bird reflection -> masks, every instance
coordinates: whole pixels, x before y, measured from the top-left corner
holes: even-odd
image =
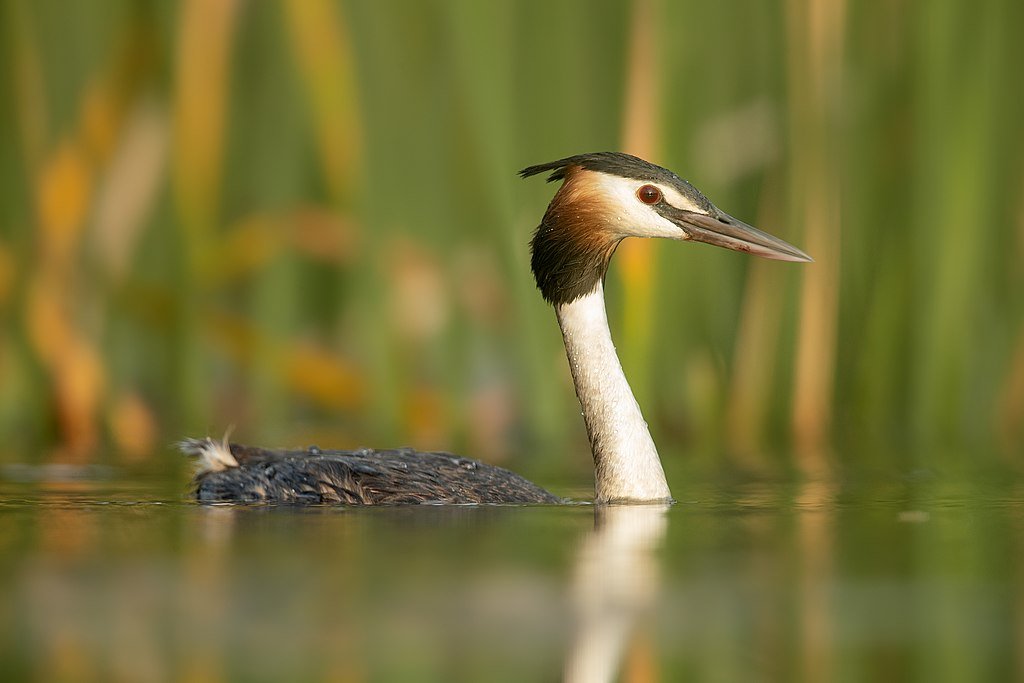
[[[666,534],[668,504],[601,506],[595,509],[595,527],[583,540],[579,549],[572,586],[572,598],[576,624],[564,671],[564,680],[568,682],[597,682],[614,680],[630,638],[636,627],[650,611],[660,587],[660,566],[657,555]]]
[[[189,613],[198,622],[209,625],[206,634],[230,633],[240,628],[240,618],[254,594],[261,609],[277,609],[277,625],[301,613],[301,624],[316,623],[317,641],[299,627],[285,630],[315,652],[305,651],[308,661],[369,671],[388,667],[365,648],[383,632],[403,643],[401,634],[416,634],[421,647],[425,636],[442,650],[450,643],[500,659],[507,646],[488,637],[498,622],[513,618],[558,623],[559,596],[567,595],[570,618],[562,671],[565,682],[615,681],[644,663],[642,626],[649,624],[662,588],[661,550],[667,532],[669,503],[595,506],[593,526],[579,536],[568,581],[529,575],[512,605],[504,592],[510,577],[503,567],[478,566],[479,553],[471,549],[448,558],[449,542],[488,537],[493,531],[518,532],[516,517],[533,513],[547,515],[550,510],[506,507],[438,507],[429,515],[402,507],[342,515],[329,509],[293,508],[289,509],[203,506],[196,535],[203,539],[203,552],[191,553],[188,561]],[[388,560],[397,540],[409,538],[408,522],[418,520],[435,539],[419,548],[444,547],[439,565],[427,558],[416,572]],[[191,657],[208,670],[220,673],[228,666],[219,637],[211,636],[190,644]],[[281,562],[280,530],[304,549],[302,563]],[[422,677],[452,664],[405,655],[404,665],[421,668]],[[390,568],[370,580],[366,567],[378,567],[382,557]],[[265,546],[274,556],[236,555],[240,549],[250,551]],[[236,542],[238,537],[264,539],[273,531],[269,545]],[[306,541],[328,538],[340,541],[314,546]],[[376,591],[364,588],[377,582]],[[585,509],[565,508],[577,514]]]

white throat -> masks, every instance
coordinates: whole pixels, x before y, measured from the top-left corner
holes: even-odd
[[[661,462],[645,421],[625,377],[611,338],[604,301],[603,286],[600,280],[592,292],[568,304],[560,304],[555,307],[577,395],[579,399],[594,457],[596,502],[625,501],[663,501],[671,498]]]

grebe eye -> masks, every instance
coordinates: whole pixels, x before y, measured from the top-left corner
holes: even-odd
[[[640,187],[637,192],[638,199],[645,204],[652,205],[658,202],[662,199],[662,193],[657,187],[648,184]]]

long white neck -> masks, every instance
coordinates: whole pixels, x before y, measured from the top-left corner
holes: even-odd
[[[663,501],[671,498],[661,462],[645,421],[625,377],[611,338],[604,301],[603,285],[600,281],[591,292],[568,304],[559,304],[555,308],[564,341],[576,392],[581,404],[595,463],[596,501]]]

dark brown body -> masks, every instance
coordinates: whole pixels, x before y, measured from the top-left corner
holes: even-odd
[[[427,503],[458,504],[488,504],[561,503],[561,499],[510,471],[473,460],[444,453],[420,452],[409,449],[392,450],[324,451],[314,448],[303,451],[280,451],[230,444],[230,453],[239,465],[216,471],[199,472],[195,481],[197,498],[203,502],[257,502],[299,504],[393,505]]]

